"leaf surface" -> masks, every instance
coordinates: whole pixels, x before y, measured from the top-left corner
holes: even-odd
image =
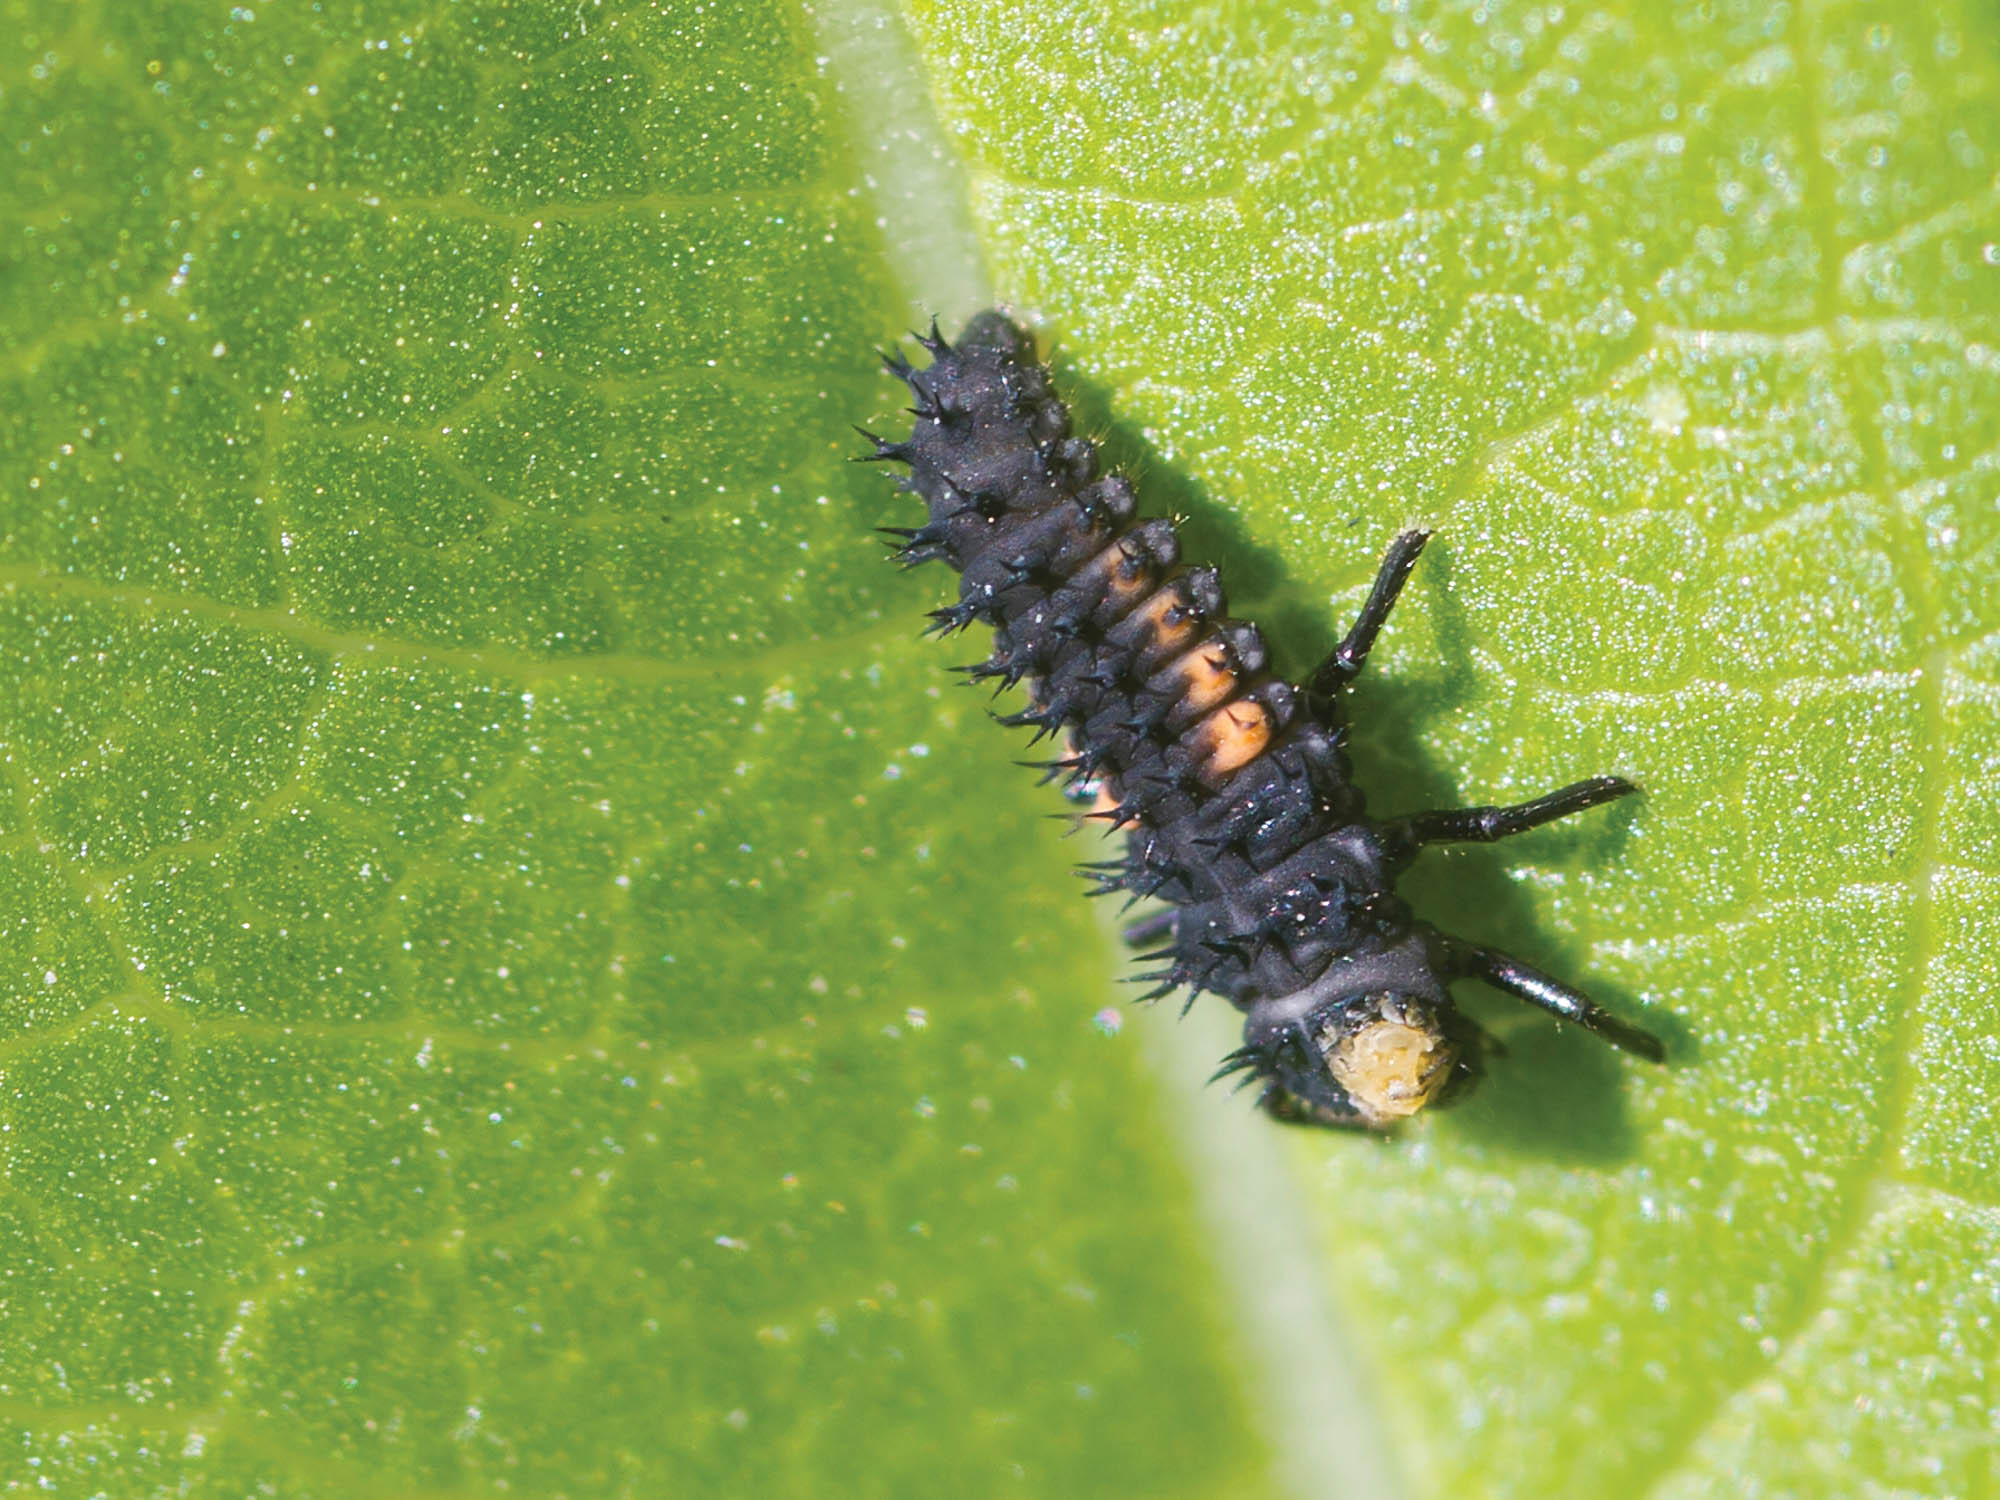
[[[808,18],[789,5],[319,7],[12,7],[0,300],[0,458],[7,479],[0,581],[0,854],[5,1196],[0,1373],[4,1484],[103,1494],[912,1494],[937,1490],[1230,1495],[1259,1471],[1209,1266],[1134,1055],[1090,1023],[1109,967],[1006,745],[915,638],[928,587],[884,568],[871,527],[896,513],[848,429],[883,400],[868,348],[901,319],[859,162]]]
[[[912,3],[906,13],[761,2],[714,7],[11,5],[0,273],[0,890],[0,1163],[4,1479],[103,1494],[1243,1494],[1395,1484],[1414,1494],[1976,1493],[1992,1488],[2000,745],[1996,35],[1986,10],[1448,8],[1425,14],[1298,5]],[[915,314],[978,306],[987,275],[1056,337],[1070,390],[1297,667],[1341,630],[1390,531],[1416,519],[1442,528],[1356,702],[1364,783],[1381,807],[1511,799],[1607,769],[1642,782],[1645,801],[1430,866],[1411,893],[1425,914],[1575,979],[1673,1044],[1660,1072],[1468,995],[1504,1048],[1465,1103],[1387,1142],[1208,1123],[1192,1101],[1214,1004],[1154,1067],[1106,1021],[1115,969],[1017,749],[942,669],[977,650],[912,639],[945,579],[885,571],[869,528],[908,520],[846,428],[903,422],[866,352]],[[1298,1298],[1336,1304],[1364,1373],[1343,1386]]]
[[[1251,581],[1251,607],[1291,623],[1300,665],[1344,623],[1388,534],[1414,520],[1441,530],[1356,708],[1365,784],[1390,807],[1515,800],[1596,772],[1630,775],[1646,798],[1482,854],[1434,855],[1413,899],[1445,926],[1521,951],[1670,1038],[1671,1067],[1652,1071],[1498,1003],[1478,1008],[1504,1046],[1476,1097],[1381,1148],[1310,1134],[1290,1148],[1326,1234],[1329,1282],[1377,1377],[1408,1485],[1419,1494],[1982,1493],[1994,1485],[1996,976],[2000,365],[2000,117],[1993,13],[1977,6],[1429,7],[933,4],[914,11],[1002,287],[1058,330],[1080,375],[1181,481],[1211,551]]]

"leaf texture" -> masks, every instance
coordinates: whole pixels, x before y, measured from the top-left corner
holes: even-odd
[[[1302,600],[1301,645],[1321,644],[1354,605],[1373,550],[1406,520],[1438,525],[1445,566],[1420,574],[1379,678],[1360,694],[1365,769],[1394,805],[1515,799],[1593,772],[1625,773],[1648,793],[1636,813],[1535,835],[1488,856],[1434,857],[1420,909],[1543,960],[1674,1039],[1667,1071],[1631,1067],[1530,1017],[1483,1009],[1505,1042],[1478,1097],[1381,1151],[1315,1136],[1294,1142],[1297,1170],[1326,1230],[1329,1280],[1381,1382],[1408,1484],[1419,1494],[1974,1494],[1994,1487],[1993,1099],[2000,1077],[1995,774],[2000,286],[1996,32],[1985,8],[1432,6],[935,4],[914,11],[1002,286],[1060,330],[1080,374],[1188,486],[1191,507],[1281,612]]]
[[[70,1493],[496,1494],[1347,1493],[1379,1468],[1410,1494],[1975,1494],[1996,1491],[1994,1093],[2000,1078],[2000,592],[2000,56],[1982,6],[1430,7],[911,0],[905,8],[729,5],[8,6],[0,244],[0,1189],[0,1479]],[[851,455],[850,421],[899,421],[866,351],[924,308],[962,315],[993,294],[1045,323],[1075,396],[1297,666],[1345,626],[1385,537],[1412,519],[1442,528],[1356,700],[1362,779],[1382,808],[1509,799],[1597,771],[1640,781],[1643,804],[1432,864],[1412,895],[1426,915],[1572,977],[1673,1045],[1660,1071],[1473,998],[1502,1047],[1465,1103],[1388,1141],[1261,1129],[1207,1154],[1173,1060],[1158,1077],[1109,1019],[1115,961],[1076,894],[1051,804],[918,628],[936,581],[882,568],[869,529],[909,514]],[[1302,1256],[1359,1351],[1361,1380],[1341,1388],[1240,1309]],[[1352,1396],[1307,1417],[1385,1450],[1305,1473],[1279,1417],[1288,1388]],[[1239,1175],[1266,1196],[1218,1227],[1214,1182]]]

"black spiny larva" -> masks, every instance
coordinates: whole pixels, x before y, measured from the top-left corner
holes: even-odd
[[[944,560],[962,576],[957,602],[932,612],[933,630],[946,634],[983,621],[996,631],[990,659],[962,669],[972,680],[1028,684],[1030,707],[1002,721],[1067,739],[1068,754],[1040,763],[1051,777],[1102,784],[1109,802],[1097,815],[1129,832],[1125,858],[1083,867],[1098,889],[1161,899],[1170,909],[1128,930],[1132,944],[1160,943],[1150,999],[1183,987],[1223,994],[1245,1014],[1244,1045],[1224,1059],[1218,1076],[1245,1073],[1275,1117],[1382,1128],[1436,1100],[1466,1064],[1474,1029],[1449,998],[1450,982],[1473,977],[1657,1062],[1662,1044],[1522,961],[1416,922],[1394,889],[1398,876],[1425,844],[1499,839],[1631,793],[1633,785],[1612,775],[1581,781],[1525,803],[1370,819],[1344,753],[1341,693],[1358,673],[1429,535],[1411,530],[1393,540],[1353,627],[1320,667],[1297,686],[1272,676],[1257,628],[1228,618],[1215,570],[1181,565],[1174,523],[1137,517],[1134,490],[1122,476],[1097,474],[1095,446],[1077,435],[1026,332],[997,310],[975,316],[954,348],[932,331],[919,339],[932,361],[920,370],[896,353],[883,360],[913,393],[916,424],[907,442],[869,437],[875,458],[909,465],[905,486],[928,502],[927,524],[896,532],[905,564]]]

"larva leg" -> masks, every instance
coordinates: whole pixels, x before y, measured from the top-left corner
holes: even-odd
[[[1400,533],[1385,554],[1367,599],[1348,634],[1306,681],[1308,707],[1322,723],[1332,724],[1333,705],[1341,690],[1357,676],[1431,533],[1420,529]]]
[[[1494,842],[1636,792],[1636,786],[1620,777],[1602,776],[1572,784],[1524,803],[1507,806],[1487,806],[1424,812],[1383,824],[1384,842],[1389,848],[1411,852],[1423,845],[1448,842]]]
[[[1579,992],[1509,955],[1455,940],[1449,945],[1455,971],[1464,976],[1475,978],[1507,994],[1588,1029],[1614,1045],[1655,1062],[1664,1061],[1665,1047],[1658,1038],[1611,1015]]]

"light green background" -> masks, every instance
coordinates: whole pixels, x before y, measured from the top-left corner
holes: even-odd
[[[1297,3],[443,4],[163,3],[0,7],[0,1067],[0,1485],[67,1495],[1473,1495],[1995,1493],[2000,1038],[2000,19],[1985,5],[1343,6]],[[998,296],[1045,326],[1082,413],[1299,667],[1340,630],[1398,525],[1440,529],[1355,706],[1364,783],[1384,807],[1511,799],[1596,771],[1633,776],[1647,797],[1488,852],[1434,857],[1411,891],[1427,915],[1552,967],[1670,1039],[1672,1066],[1649,1070],[1502,1002],[1466,997],[1505,1046],[1467,1102],[1388,1141],[1264,1128],[1197,1084],[1225,1017],[1105,1024],[1117,964],[1014,742],[943,669],[976,649],[914,639],[946,578],[885,570],[871,527],[909,517],[846,428],[903,421],[868,349],[933,310],[948,323]]]

